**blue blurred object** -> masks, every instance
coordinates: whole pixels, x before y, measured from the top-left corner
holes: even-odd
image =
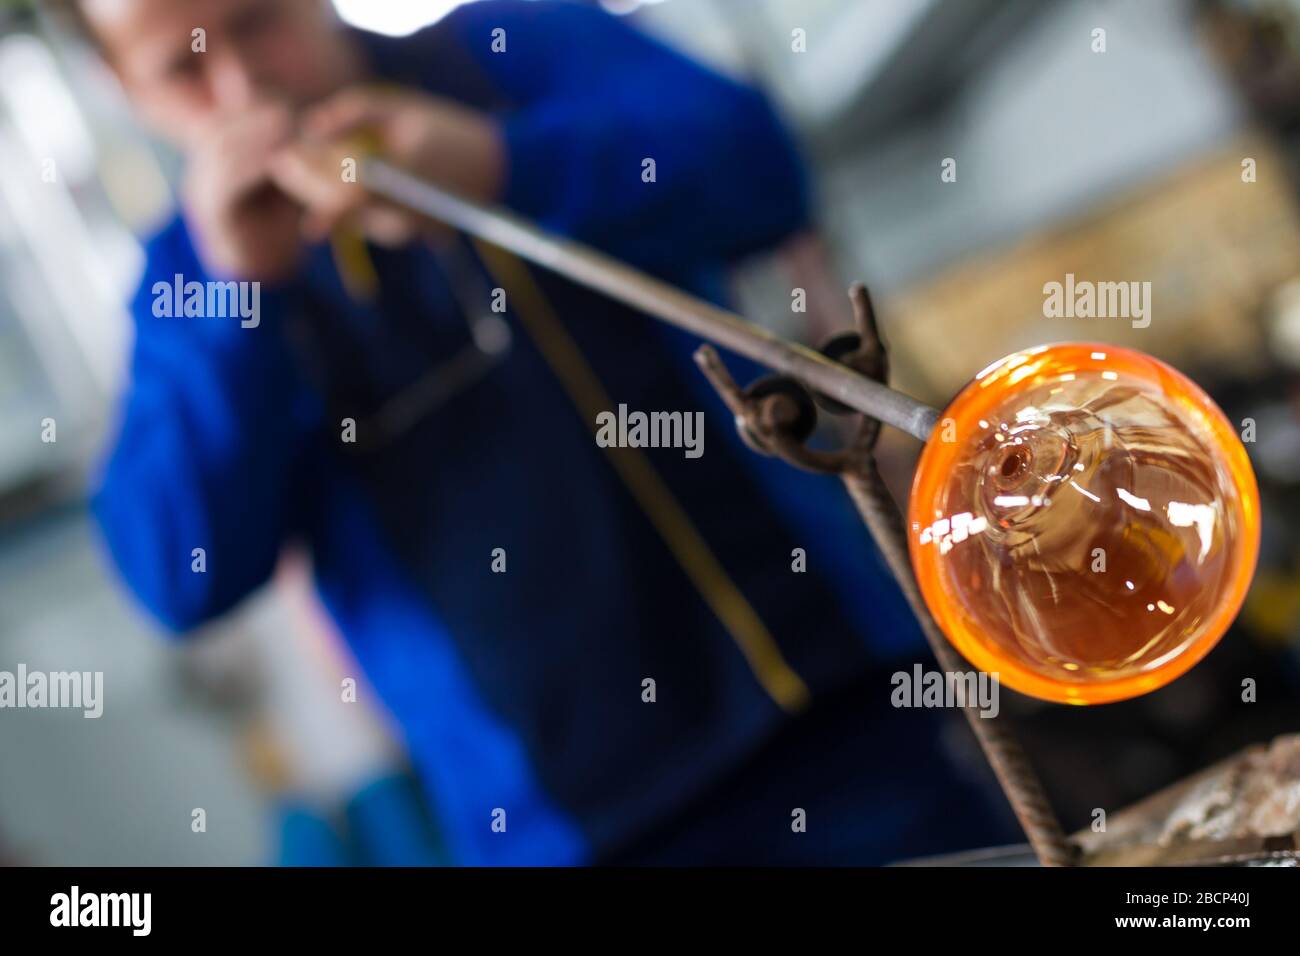
[[[287,867],[321,867],[346,866],[351,862],[345,840],[332,823],[313,808],[294,802],[285,802],[278,805],[273,816],[278,829],[277,865]]]
[[[347,802],[340,819],[333,821],[305,803],[287,800],[280,803],[276,813],[280,834],[277,864],[286,867],[347,866],[432,866],[446,864],[448,860],[428,811],[424,796],[415,780],[408,775],[395,774],[374,779]]]

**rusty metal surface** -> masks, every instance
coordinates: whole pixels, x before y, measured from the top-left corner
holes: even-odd
[[[1110,815],[1103,833],[1088,829],[1072,834],[1068,841],[1081,852],[1076,864],[1089,867],[1264,866],[1300,867],[1300,734],[1277,737],[1271,743],[1252,746],[1139,802]],[[898,865],[960,867],[1020,867],[1041,865],[1030,845],[988,848],[906,861]]]
[[[1082,849],[1084,866],[1229,865],[1253,862],[1300,866],[1300,734],[1278,737],[1269,744],[1253,746],[1108,817],[1105,832],[1081,831],[1071,838]]]

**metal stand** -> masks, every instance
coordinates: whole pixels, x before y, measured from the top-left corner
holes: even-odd
[[[738,388],[713,348],[706,344],[696,354],[697,362],[726,402],[751,445],[806,470],[839,475],[921,626],[941,670],[951,673],[969,668],[938,629],[920,594],[910,563],[904,521],[878,470],[873,451],[882,425],[869,415],[858,415],[848,444],[841,450],[829,452],[806,448],[805,409],[790,390],[765,387],[747,394]],[[1078,854],[1064,833],[1027,758],[1004,718],[981,718],[977,702],[967,701],[964,714],[1042,865],[1065,866],[1074,864]],[[856,326],[855,344],[838,335],[839,350],[852,343],[857,346],[840,357],[842,364],[883,384],[888,378],[888,356],[879,331],[869,293],[862,284],[850,288]]]

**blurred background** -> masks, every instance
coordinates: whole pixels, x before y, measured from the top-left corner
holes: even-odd
[[[819,230],[734,275],[740,311],[787,334],[813,342],[849,321],[842,289],[859,278],[873,289],[900,387],[940,406],[981,366],[1024,345],[1084,337],[1130,345],[1168,360],[1205,386],[1235,422],[1254,419],[1256,442],[1247,446],[1261,482],[1265,516],[1260,570],[1241,620],[1204,663],[1163,691],[1107,708],[1062,708],[1004,695],[1068,830],[1088,825],[1094,806],[1115,810],[1248,744],[1296,730],[1300,715],[1300,157],[1300,0],[606,0],[600,5],[706,62],[764,87],[796,131],[814,171]],[[139,239],[172,208],[176,161],[138,133],[110,74],[37,5],[9,0],[0,14],[0,670],[102,670],[113,694],[102,719],[85,723],[79,711],[0,712],[0,860],[37,864],[251,864],[275,860],[280,831],[271,821],[289,778],[318,802],[402,763],[382,712],[329,706],[350,666],[313,601],[305,570],[291,559],[262,598],[185,646],[165,642],[125,596],[102,557],[83,501],[124,371],[130,324],[123,307],[143,265]],[[1042,285],[1070,273],[1086,278],[1151,280],[1155,319],[1146,330],[1116,320],[1044,319]],[[458,5],[450,0],[334,0],[342,18],[364,28],[401,35],[435,21]],[[890,434],[886,463],[897,493],[905,494],[916,444]],[[206,811],[207,833],[154,825],[159,818],[189,819],[195,807]],[[52,159],[58,178],[37,190],[26,173]],[[808,315],[790,313],[790,287],[809,289]],[[1242,678],[1258,682],[1257,703],[1240,702]],[[792,55],[793,30],[806,31],[808,53]],[[956,183],[940,180],[944,159],[956,158]],[[1094,52],[1096,29],[1105,30],[1105,53]],[[1243,181],[1244,160],[1253,160],[1254,182]]]

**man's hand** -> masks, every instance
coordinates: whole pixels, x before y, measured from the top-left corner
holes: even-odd
[[[213,275],[243,280],[279,281],[290,277],[298,265],[302,248],[300,233],[303,214],[301,206],[276,187],[271,178],[271,161],[296,135],[294,118],[287,106],[262,104],[211,130],[211,135],[194,147],[182,188],[182,201],[195,235],[197,249],[204,264]]]
[[[388,246],[400,246],[430,232],[430,224],[416,215],[370,196],[360,182],[346,182],[342,174],[344,159],[360,160],[369,150],[409,172],[471,198],[489,202],[499,198],[505,174],[504,147],[497,127],[490,117],[450,101],[406,89],[386,87],[358,87],[343,92],[306,112],[301,121],[299,138],[278,150],[271,163],[272,177],[276,185],[308,210],[302,224],[307,239],[321,240],[344,221],[357,225],[371,241]]]

